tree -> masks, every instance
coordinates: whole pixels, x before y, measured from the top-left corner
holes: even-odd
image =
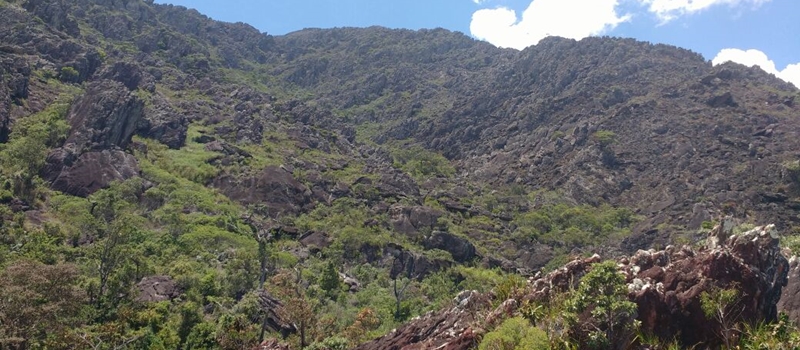
[[[282,271],[271,278],[271,284],[276,288],[275,292],[283,302],[283,306],[279,311],[280,318],[293,322],[295,327],[299,333],[300,341],[300,349],[305,348],[308,344],[307,340],[308,336],[307,331],[314,328],[316,317],[313,303],[306,297],[303,286],[302,273],[301,269],[295,269],[293,274],[290,270]]]
[[[21,119],[14,124],[14,131],[6,144],[0,144],[0,174],[10,180],[11,189],[15,195],[33,203],[35,197],[35,190],[39,172],[44,165],[49,149],[62,143],[69,129],[69,125],[64,119],[67,113],[72,96],[60,96],[59,101],[49,106],[43,111],[31,116]]]
[[[320,287],[325,293],[326,297],[332,300],[336,300],[338,296],[341,291],[342,285],[339,275],[332,261],[329,261],[326,266],[320,278]]]
[[[578,288],[568,303],[568,311],[576,315],[576,318],[588,312],[589,318],[581,320],[581,325],[585,329],[578,329],[579,333],[585,333],[586,338],[579,340],[589,347],[600,348],[624,348],[629,343],[635,329],[636,304],[628,300],[625,279],[619,272],[614,261],[606,261],[595,265],[581,280]]]
[[[738,336],[741,332],[739,328],[738,322],[744,309],[740,302],[741,301],[739,291],[734,288],[724,289],[714,287],[710,291],[706,291],[701,294],[701,308],[706,317],[717,321],[719,325],[719,335],[725,345],[725,348],[732,348]]]
[[[343,334],[346,339],[348,339],[352,346],[356,346],[366,340],[365,337],[369,332],[378,328],[381,324],[380,320],[374,310],[368,307],[360,310],[356,317],[356,320],[344,330]]]
[[[394,316],[396,320],[401,320],[403,317],[403,312],[401,312],[401,303],[405,295],[407,289],[415,277],[417,276],[413,275],[415,268],[415,259],[404,251],[395,256],[390,274],[390,276],[393,281],[393,294],[395,298],[395,311]],[[400,280],[400,285],[398,285],[398,280]]]
[[[79,315],[85,299],[85,294],[76,285],[78,274],[77,268],[70,264],[46,265],[29,261],[16,261],[0,273],[0,348],[35,348],[41,346],[48,335],[58,335],[80,325],[84,321]]]

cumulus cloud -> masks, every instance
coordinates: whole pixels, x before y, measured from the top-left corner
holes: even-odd
[[[743,5],[748,5],[756,7],[764,3],[770,2],[772,0],[639,0],[639,2],[645,5],[649,5],[649,11],[656,14],[663,22],[667,22],[676,18],[679,16],[698,12],[717,5],[727,5],[733,7]]]
[[[729,61],[752,67],[757,66],[766,72],[776,75],[779,78],[791,83],[800,88],[800,63],[791,64],[782,70],[778,70],[774,62],[762,51],[753,49],[745,50],[732,48],[728,48],[720,51],[712,60],[712,64],[716,65],[724,63]]]
[[[497,46],[519,49],[535,44],[547,36],[558,36],[575,39],[579,39],[589,36],[603,33],[630,19],[630,15],[621,15],[617,13],[618,0],[533,0],[519,18],[514,10],[503,7],[479,10],[473,14],[470,29],[473,36],[479,39],[487,41]]]

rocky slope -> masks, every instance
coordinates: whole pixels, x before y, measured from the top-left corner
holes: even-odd
[[[95,270],[107,255],[95,253],[124,226],[153,237],[134,241],[125,253],[139,254],[114,282],[121,289],[112,297],[138,303],[191,302],[199,314],[226,327],[243,326],[219,314],[253,309],[225,304],[260,299],[273,330],[298,330],[270,307],[282,304],[259,287],[283,269],[308,267],[318,275],[329,262],[348,287],[340,307],[351,307],[390,289],[388,281],[406,281],[415,297],[414,313],[431,307],[432,301],[480,279],[473,269],[533,276],[542,268],[554,269],[579,255],[631,256],[624,265],[643,326],[665,340],[680,333],[687,344],[709,338],[711,330],[692,330],[704,320],[683,315],[697,313],[697,296],[713,284],[723,288],[739,282],[751,299],[745,319],[773,319],[786,265],[776,252],[775,239],[755,232],[701,251],[672,247],[701,242],[714,221],[727,214],[752,222],[774,222],[787,237],[797,234],[800,205],[800,95],[797,89],[759,70],[731,64],[714,67],[697,54],[679,48],[615,38],[548,39],[523,51],[504,50],[447,30],[390,30],[384,28],[305,30],[274,38],[245,24],[217,23],[193,10],[139,0],[109,1],[0,0],[0,240],[0,267],[20,258],[85,265],[89,299],[95,298]],[[418,348],[443,345],[468,346],[482,333],[474,324],[493,301],[482,293],[465,293],[451,312],[433,313],[363,348],[380,348],[412,344]],[[595,261],[573,262],[545,278],[576,277]],[[401,320],[400,297],[384,311],[380,330]],[[298,285],[309,287],[308,297],[319,298],[320,280],[300,274]],[[798,319],[789,298],[798,288],[791,283],[780,306]],[[426,290],[437,278],[453,285],[440,293]],[[531,294],[542,298],[542,279],[531,283]],[[675,322],[676,328],[655,329],[659,322]],[[224,276],[220,285],[210,286],[209,276]],[[207,336],[215,324],[192,331]],[[42,232],[47,239],[29,238],[30,232]],[[647,250],[676,243],[664,252]],[[793,263],[789,282],[798,278]]]
[[[359,128],[362,138],[376,141],[409,140],[446,155],[456,165],[459,178],[471,183],[555,190],[577,203],[606,204],[631,208],[645,218],[623,248],[633,250],[664,242],[679,228],[694,230],[722,213],[790,226],[796,219],[798,186],[787,179],[781,164],[798,159],[796,88],[756,70],[730,64],[712,68],[701,56],[681,49],[623,39],[589,38],[579,42],[552,38],[521,52],[498,49],[446,30],[394,31],[380,28],[301,31],[281,37],[264,36],[246,25],[220,23],[179,7],[154,5],[139,1],[102,4],[87,0],[56,5],[46,1],[25,1],[21,7],[3,6],[8,63],[3,67],[9,74],[7,99],[18,101],[29,94],[24,71],[30,76],[31,65],[22,63],[24,54],[49,58],[37,62],[34,69],[71,67],[77,70],[73,80],[107,79],[120,81],[129,88],[155,91],[138,132],[156,138],[174,148],[181,148],[188,121],[231,122],[234,128],[216,128],[240,142],[259,141],[266,129],[275,128],[276,114],[336,133]],[[195,90],[210,101],[169,102],[156,85],[176,91]],[[243,83],[295,98],[277,100],[254,90],[245,94],[236,86]],[[122,61],[96,75],[100,51]],[[32,30],[21,33],[12,28],[27,21]],[[300,131],[299,142],[318,146]],[[219,85],[220,79],[237,81],[231,86]],[[105,11],[107,5],[116,9],[113,15]],[[36,17],[48,25],[32,24]],[[125,62],[131,58],[145,66]],[[14,108],[19,115],[27,109]]]

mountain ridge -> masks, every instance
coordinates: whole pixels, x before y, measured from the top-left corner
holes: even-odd
[[[0,185],[1,279],[16,273],[62,267],[73,279],[74,302],[92,310],[91,318],[69,314],[80,334],[56,327],[59,334],[102,342],[142,341],[135,346],[207,344],[228,348],[263,340],[263,324],[278,325],[274,332],[303,332],[300,320],[311,309],[319,315],[306,339],[289,338],[301,347],[346,330],[350,347],[384,334],[414,315],[446,306],[458,291],[521,288],[521,278],[552,270],[575,258],[596,253],[609,258],[658,247],[700,244],[714,224],[729,214],[744,222],[773,223],[790,239],[798,233],[800,134],[798,89],[760,70],[731,63],[715,66],[691,50],[621,38],[591,37],[579,41],[552,37],[524,50],[500,49],[462,34],[441,29],[411,31],[382,28],[307,29],[280,36],[267,35],[246,24],[216,22],[194,10],[146,1],[106,1],[0,0],[0,50]],[[5,329],[4,341],[44,341],[35,328]],[[97,326],[105,321],[126,330],[120,338]],[[153,293],[152,280],[165,285],[169,293]],[[726,289],[730,282],[712,279],[710,283]]]

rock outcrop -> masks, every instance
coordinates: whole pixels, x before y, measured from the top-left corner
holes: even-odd
[[[181,288],[178,285],[170,276],[148,276],[150,277],[145,277],[135,286],[139,293],[136,300],[142,302],[155,302],[171,300],[179,296],[182,292]]]
[[[735,288],[740,294],[734,307],[737,311],[738,323],[776,320],[778,300],[787,281],[789,263],[780,251],[778,234],[773,225],[758,227],[740,234],[733,234],[732,226],[720,225],[712,231],[711,237],[727,237],[723,240],[709,240],[709,247],[694,249],[687,246],[680,248],[670,246],[660,251],[651,250],[638,252],[632,256],[618,259],[618,264],[628,283],[629,298],[637,304],[641,330],[667,341],[677,339],[682,344],[698,344],[711,347],[718,346],[719,324],[717,320],[707,318],[701,309],[700,295],[717,290]],[[473,292],[464,292],[455,300],[455,306],[417,318],[387,335],[362,345],[357,349],[472,349],[483,328],[498,324],[501,320],[514,312],[525,300],[546,302],[553,293],[566,291],[576,286],[582,276],[592,269],[592,265],[602,260],[598,254],[588,258],[577,259],[546,275],[530,278],[527,292],[517,299],[510,299],[501,303],[497,309],[491,310],[493,294],[484,295]],[[474,319],[476,314],[488,315],[480,320]],[[477,303],[473,300],[488,300]]]
[[[478,311],[485,310],[491,306],[491,300],[487,296],[474,291],[463,291],[453,301],[453,305],[443,311],[429,313],[418,318],[380,338],[356,347],[355,350],[405,350],[444,349],[449,350],[472,349],[478,344],[480,334],[473,328],[482,321],[477,318]]]
[[[53,189],[79,196],[86,196],[109,185],[113,181],[126,180],[139,174],[138,164],[132,154],[125,152],[138,123],[143,115],[144,103],[121,83],[113,81],[101,80],[90,84],[85,94],[74,103],[70,109],[67,118],[70,125],[70,132],[62,147],[55,149],[48,155],[45,167],[42,171],[43,177],[50,182]]]
[[[448,260],[427,257],[421,254],[409,251],[396,244],[389,244],[384,250],[384,256],[391,259],[390,279],[395,279],[404,277],[421,280],[428,275],[435,272],[451,266],[452,262]]]
[[[437,221],[442,215],[439,211],[428,207],[420,206],[413,206],[413,207],[398,205],[393,205],[389,210],[392,225],[395,231],[406,235],[413,236],[417,235],[421,231],[425,231],[430,232],[436,227]]]
[[[471,261],[476,257],[477,253],[475,246],[467,239],[447,232],[435,231],[423,241],[423,246],[427,249],[439,249],[449,252],[455,261],[461,263],[465,263]]]
[[[787,285],[783,288],[780,299],[777,305],[778,311],[786,314],[793,323],[800,324],[800,260],[796,257],[792,257],[789,261],[789,269]]]
[[[671,246],[663,251],[640,251],[629,259],[623,266],[629,277],[629,290],[633,299],[638,305],[639,319],[642,323],[642,330],[664,339],[678,336],[682,344],[696,344],[717,338],[720,330],[716,320],[707,320],[701,308],[700,297],[702,293],[713,292],[717,289],[736,289],[739,293],[739,302],[731,308],[736,308],[738,321],[746,322],[771,321],[777,318],[776,305],[787,282],[788,262],[778,247],[778,237],[773,225],[759,227],[741,234],[733,234],[731,230],[723,230],[723,224],[713,230],[718,232],[716,236],[728,236],[727,240],[714,246],[696,251],[686,248],[678,249]]]
[[[214,180],[213,186],[220,189],[227,197],[244,204],[258,204],[262,205],[263,214],[269,217],[276,217],[283,214],[297,214],[306,205],[311,204],[311,191],[301,183],[288,171],[281,167],[275,166],[268,166],[255,176],[242,179],[232,176],[224,175]]]
[[[267,290],[262,289],[258,291],[258,301],[263,313],[266,317],[263,324],[270,330],[281,333],[285,337],[297,331],[295,325],[283,318],[283,303],[268,292]]]

